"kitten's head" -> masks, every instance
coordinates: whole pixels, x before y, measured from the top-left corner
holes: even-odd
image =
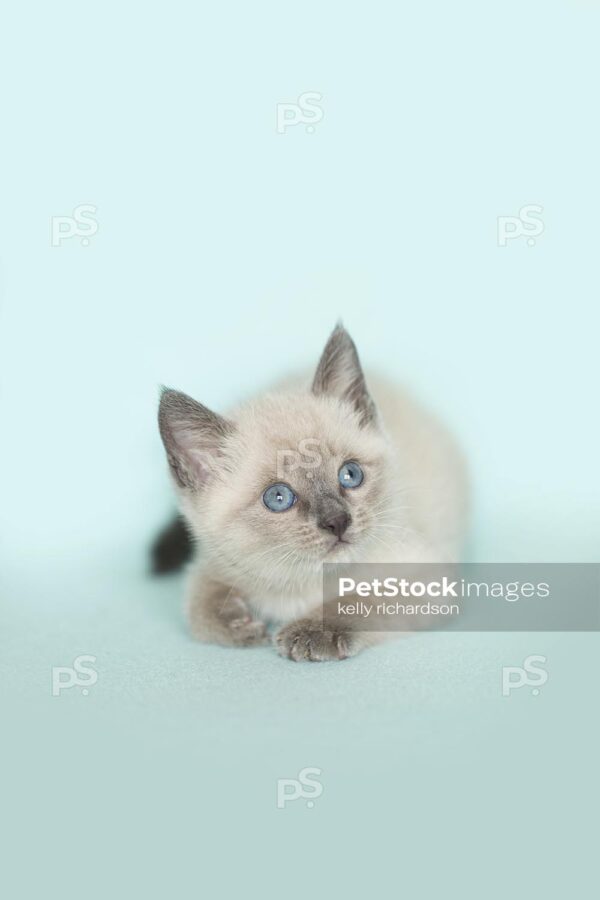
[[[182,393],[165,389],[160,402],[159,425],[182,510],[207,553],[218,559],[230,575],[248,576],[277,585],[320,567],[321,562],[360,560],[370,543],[377,539],[377,524],[391,502],[393,478],[391,449],[380,426],[377,411],[368,391],[353,341],[340,325],[329,338],[310,388],[276,392],[241,407],[231,419],[221,417]]]

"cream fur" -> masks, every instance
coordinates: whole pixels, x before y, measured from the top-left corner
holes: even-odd
[[[453,561],[458,558],[465,528],[466,482],[462,456],[444,427],[399,388],[383,380],[370,377],[368,396],[354,347],[347,334],[338,328],[330,340],[328,365],[336,370],[333,380],[326,366],[317,388],[308,384],[276,390],[232,411],[209,464],[198,470],[199,488],[176,483],[183,512],[201,548],[188,574],[187,602],[192,630],[198,638],[234,644],[257,643],[254,631],[247,641],[242,636],[249,620],[289,622],[308,615],[313,623],[322,603],[322,562],[378,562]],[[324,495],[340,493],[336,475],[341,465],[347,460],[358,460],[366,476],[360,488],[341,492],[353,521],[344,536],[349,542],[332,546],[332,535],[319,527],[314,512]],[[260,499],[267,486],[280,480],[290,484],[300,501],[287,512],[272,513]],[[247,604],[248,616],[236,615],[231,640],[213,622],[226,599]],[[334,658],[350,654],[335,651],[332,655],[315,653],[307,658]],[[288,454],[303,465],[289,468]],[[191,447],[194,443],[194,430],[184,436]],[[378,418],[371,418],[373,400]],[[293,457],[300,447],[308,453]],[[362,643],[374,643],[372,633]],[[264,630],[257,637],[266,639]]]

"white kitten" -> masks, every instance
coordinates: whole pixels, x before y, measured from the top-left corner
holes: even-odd
[[[341,619],[337,628],[323,627],[322,562],[384,562],[454,561],[458,555],[464,530],[465,482],[461,457],[445,430],[398,389],[377,381],[367,387],[354,344],[345,329],[338,325],[326,345],[311,385],[277,390],[240,407],[228,418],[221,417],[182,393],[165,389],[160,402],[159,425],[183,515],[200,547],[190,572],[187,592],[190,627],[197,639],[243,647],[267,642],[266,621],[288,622],[274,637],[280,653],[293,659],[341,659],[380,639],[378,633],[361,633]]]

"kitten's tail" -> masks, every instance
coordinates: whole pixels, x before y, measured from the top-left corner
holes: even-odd
[[[181,517],[176,516],[157,536],[151,548],[151,572],[156,575],[162,575],[177,571],[191,558],[193,551],[193,543],[184,521]]]

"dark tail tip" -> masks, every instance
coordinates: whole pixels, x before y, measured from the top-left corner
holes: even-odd
[[[151,570],[154,575],[162,575],[178,571],[192,557],[193,549],[193,543],[183,519],[178,516],[174,519],[159,533],[151,548]]]

